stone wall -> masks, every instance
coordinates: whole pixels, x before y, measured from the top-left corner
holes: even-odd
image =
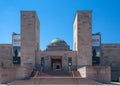
[[[80,68],[78,70],[83,78],[93,79],[94,80],[105,83],[110,83],[111,81],[111,74],[110,67],[108,66],[88,66]]]
[[[87,74],[87,78],[93,79],[101,82],[107,83],[111,82],[111,74],[110,67],[108,66],[91,66],[86,68]]]
[[[18,67],[20,68],[16,68],[15,72],[16,70],[16,79],[20,79],[29,78],[33,70],[32,68]]]
[[[101,61],[101,65],[106,65],[114,67],[118,67],[117,66],[119,67],[120,63],[120,44],[102,44],[101,49],[102,54]]]
[[[7,67],[12,66],[12,62],[13,58],[12,53],[12,44],[0,44],[0,66],[2,66]]]
[[[10,82],[14,80],[15,80],[16,74],[15,68],[2,67],[1,69],[0,67],[0,83],[5,83]]]
[[[30,69],[22,67],[16,68],[18,67],[1,67],[0,70],[0,83],[7,83],[13,81],[17,79],[22,79],[30,77],[31,73],[32,73],[32,69]]]
[[[111,66],[111,75],[112,79],[111,77],[112,80],[117,80],[118,78],[119,76],[120,78],[120,44],[102,44],[101,49],[101,53],[102,55],[100,61],[101,61],[100,64],[104,66]]]

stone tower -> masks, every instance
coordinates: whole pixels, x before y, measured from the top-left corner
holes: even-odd
[[[35,66],[36,59],[37,53],[39,50],[39,44],[40,46],[39,41],[39,21],[37,15],[35,11],[21,11],[21,66],[29,67],[34,68]]]
[[[82,66],[92,65],[92,32],[91,34],[92,28],[92,12],[90,11],[78,11],[76,14],[76,16],[74,22],[74,27],[73,25],[74,29],[74,51],[77,51],[77,64],[78,68]]]

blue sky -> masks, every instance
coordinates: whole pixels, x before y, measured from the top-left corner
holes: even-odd
[[[77,10],[92,10],[92,33],[95,33],[100,32],[102,36],[102,43],[120,43],[120,0],[0,0],[0,44],[7,43],[12,43],[12,32],[20,33],[20,10],[34,10],[36,11],[40,21],[40,46],[43,51],[45,49],[47,44],[50,43],[51,40],[57,37],[64,39],[70,46],[72,50],[73,48],[73,25],[75,14]]]

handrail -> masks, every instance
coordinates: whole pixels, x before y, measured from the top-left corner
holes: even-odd
[[[74,79],[74,72],[72,70],[72,75]]]

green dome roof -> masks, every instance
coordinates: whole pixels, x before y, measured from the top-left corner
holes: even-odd
[[[57,38],[53,40],[47,45],[46,50],[47,51],[58,51],[56,50],[63,51],[70,51],[70,48],[68,44],[63,40],[59,38]]]
[[[65,44],[67,43],[63,40],[59,38],[55,38],[57,39],[53,39],[50,44],[62,44],[60,43]]]

